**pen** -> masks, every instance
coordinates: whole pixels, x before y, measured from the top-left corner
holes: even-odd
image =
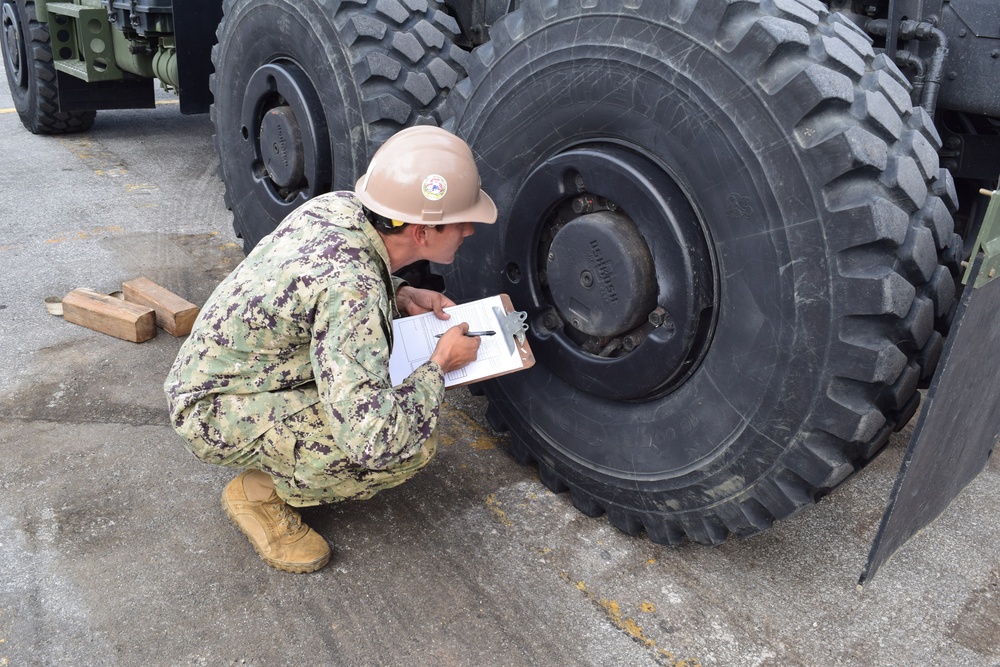
[[[464,334],[465,336],[470,337],[487,336],[491,336],[495,334],[495,331],[469,331]],[[437,338],[441,338],[444,334],[438,334],[433,337]]]

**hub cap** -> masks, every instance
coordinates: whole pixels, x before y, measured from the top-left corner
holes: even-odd
[[[255,195],[272,219],[279,220],[310,198],[328,190],[332,172],[328,133],[320,99],[308,78],[296,64],[285,60],[264,65],[256,70],[247,84],[241,112],[241,135],[249,150],[241,151],[246,161],[243,168],[248,172]]]
[[[718,298],[711,244],[692,204],[665,168],[636,151],[611,143],[582,146],[550,158],[529,175],[513,201],[504,249],[508,290],[514,303],[527,309],[535,357],[566,382],[587,393],[615,400],[649,400],[677,388],[695,369],[709,347]]]
[[[548,251],[546,265],[549,292],[562,320],[590,337],[609,338],[621,335],[639,326],[656,307],[656,295],[652,256],[635,224],[625,215],[609,211],[601,211],[579,216],[557,230]]]
[[[260,143],[265,167],[272,182],[280,189],[299,189],[305,184],[304,163],[304,154],[301,135],[295,115],[290,106],[281,106],[269,110],[264,116],[260,130]]]

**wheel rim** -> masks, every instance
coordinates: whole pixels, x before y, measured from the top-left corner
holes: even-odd
[[[504,250],[505,274],[514,303],[525,304],[534,338],[532,344],[537,357],[565,381],[586,393],[614,400],[650,400],[677,388],[696,368],[710,346],[718,294],[710,241],[695,207],[663,166],[636,150],[608,142],[593,142],[559,153],[538,166],[523,183],[513,202]]]
[[[281,61],[266,64],[255,71],[247,84],[242,105],[240,131],[244,145],[244,163],[240,168],[249,180],[258,200],[276,221],[310,198],[326,190],[333,168],[326,123],[320,98],[306,75],[294,62]]]
[[[4,52],[11,76],[15,84],[22,89],[27,88],[26,71],[24,66],[25,58],[24,48],[20,24],[17,18],[15,5],[11,3],[4,3],[2,9],[2,33]]]

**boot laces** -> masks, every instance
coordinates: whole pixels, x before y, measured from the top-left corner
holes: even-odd
[[[292,534],[298,531],[302,525],[300,515],[288,505],[279,499],[277,503],[277,515],[278,525],[284,529],[285,534]]]

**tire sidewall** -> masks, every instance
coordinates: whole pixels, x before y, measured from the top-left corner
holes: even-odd
[[[37,122],[34,116],[37,114],[37,76],[35,71],[34,54],[34,49],[31,41],[30,28],[31,17],[25,4],[11,0],[2,4],[9,4],[14,6],[22,41],[21,46],[21,55],[22,59],[21,68],[25,78],[25,84],[23,88],[13,80],[13,74],[10,69],[5,67],[10,93],[16,109],[23,123],[30,126]]]
[[[506,235],[513,223],[506,218],[519,186],[538,164],[576,145],[609,141],[637,150],[660,164],[687,193],[711,241],[719,289],[718,320],[712,344],[699,369],[680,388],[658,400],[621,404],[579,394],[546,368],[544,358],[534,368],[488,386],[488,392],[517,435],[533,442],[532,451],[572,482],[605,501],[639,503],[668,498],[680,509],[720,500],[720,487],[736,465],[745,485],[766,472],[789,446],[789,435],[801,432],[813,401],[825,386],[822,357],[831,335],[829,264],[831,259],[823,231],[825,211],[816,202],[817,184],[788,130],[772,117],[752,82],[745,81],[720,53],[677,30],[669,20],[634,15],[609,19],[597,13],[528,24],[516,43],[497,43],[488,72],[465,96],[454,127],[476,149],[484,188],[495,198],[502,215],[496,226],[469,239],[446,281],[468,299],[511,290],[501,276],[511,247],[524,242]],[[632,33],[646,36],[640,45],[629,37]]]

